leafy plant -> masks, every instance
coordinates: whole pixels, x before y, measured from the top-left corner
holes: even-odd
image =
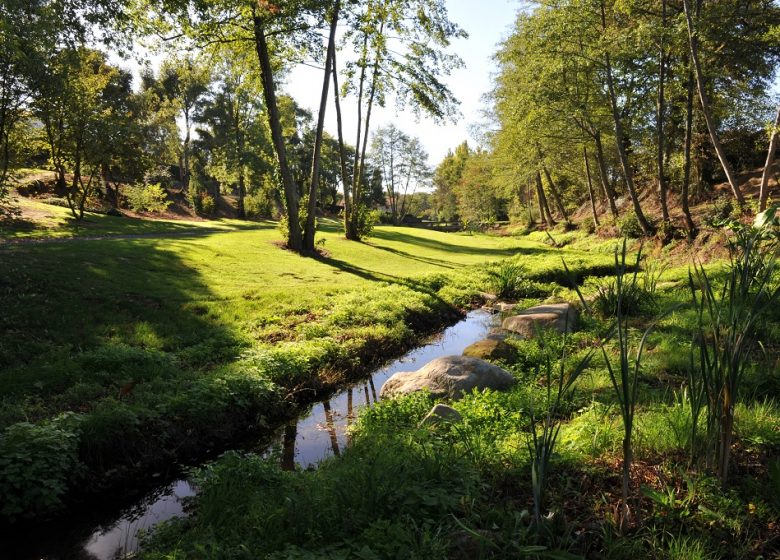
[[[60,416],[44,424],[37,425],[25,422],[11,425],[0,438],[0,495],[4,498],[0,504],[0,514],[11,520],[21,517],[29,518],[55,512],[63,506],[62,499],[81,467],[78,457],[79,439],[79,417],[71,413]]]
[[[750,364],[750,356],[758,341],[757,323],[777,299],[780,289],[774,281],[776,266],[775,238],[772,231],[776,209],[758,216],[752,227],[736,228],[736,239],[730,244],[730,263],[721,288],[717,289],[702,265],[695,265],[689,273],[689,281],[693,302],[697,310],[697,335],[693,343],[698,356],[698,367],[691,370],[691,384],[699,407],[702,400],[706,400],[706,439],[704,443],[708,463],[716,468],[719,479],[723,482],[727,481],[734,424],[734,410],[743,384],[746,367]]]
[[[490,288],[499,298],[512,299],[521,295],[523,291],[522,286],[526,278],[526,268],[522,265],[506,259],[488,270],[488,274],[490,281]]]
[[[127,189],[126,194],[130,207],[135,211],[140,212],[145,211],[153,213],[162,213],[166,211],[171,203],[167,198],[167,194],[164,188],[158,183],[149,183],[151,184],[133,186]]]
[[[629,213],[617,219],[616,223],[619,231],[620,235],[624,237],[637,239],[642,237],[644,233],[638,218],[635,213]]]
[[[590,363],[595,352],[595,348],[588,352],[567,375],[566,370],[566,337],[564,336],[560,359],[557,381],[553,379],[553,367],[548,353],[542,365],[544,369],[544,383],[546,388],[545,409],[541,418],[537,415],[531,399],[530,413],[531,437],[528,446],[531,463],[532,487],[534,506],[534,519],[538,524],[542,517],[542,512],[544,504],[544,496],[551,458],[554,452],[560,430],[560,414],[563,402],[570,393],[575,382]],[[537,378],[540,366],[537,365]]]

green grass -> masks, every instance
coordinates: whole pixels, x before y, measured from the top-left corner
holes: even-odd
[[[528,276],[540,296],[571,297],[558,251],[528,239],[479,235],[462,235],[404,228],[379,227],[367,244],[344,241],[337,222],[323,221],[320,235],[326,254],[317,258],[302,257],[279,248],[276,223],[253,223],[240,229],[230,222],[220,234],[199,227],[181,235],[122,238],[116,235],[132,235],[135,222],[98,217],[98,238],[0,245],[0,430],[29,421],[43,428],[39,446],[45,449],[49,431],[70,430],[79,443],[80,467],[65,479],[52,482],[69,489],[88,481],[98,486],[226,443],[251,426],[267,424],[289,413],[289,396],[333,386],[397,354],[425,335],[455,320],[459,311],[479,302],[479,292],[488,288],[487,264],[511,257],[535,264]],[[569,266],[582,277],[604,265],[609,259],[568,251]],[[3,450],[35,462],[34,441],[31,449],[15,447]],[[140,231],[152,233],[167,224],[138,220]],[[45,509],[44,503],[31,508],[5,511],[8,517]],[[63,428],[57,415],[74,412],[78,418]],[[57,230],[56,235],[82,235],[65,226]]]
[[[532,483],[528,452],[530,406],[539,407],[545,390],[535,368],[546,355],[558,356],[563,339],[516,341],[519,360],[506,366],[520,382],[511,391],[476,393],[453,404],[464,419],[459,425],[419,428],[419,422],[434,403],[424,394],[383,402],[363,412],[352,432],[354,445],[339,457],[325,462],[314,472],[281,473],[276,458],[226,456],[195,475],[203,493],[193,501],[192,517],[163,525],[146,545],[142,557],[153,560],[195,558],[205,553],[214,558],[262,557],[267,558],[573,558],[652,558],[707,558],[772,557],[776,552],[776,520],[780,514],[778,404],[766,395],[766,387],[776,387],[777,365],[757,354],[747,387],[736,410],[739,466],[724,489],[704,463],[689,464],[691,412],[684,395],[691,335],[696,319],[688,305],[687,267],[668,268],[657,291],[657,309],[676,308],[661,320],[649,341],[639,378],[635,434],[634,510],[642,521],[621,536],[613,520],[620,495],[621,420],[603,360],[595,359],[559,412],[563,425],[548,490],[553,518],[535,526],[529,515]],[[573,291],[563,287],[555,259],[561,255],[536,236],[519,238],[531,280],[547,285],[554,297],[575,298]],[[583,318],[580,331],[569,337],[568,364],[570,368],[609,327],[608,318]],[[580,275],[603,274],[601,257],[613,258],[594,243],[593,254],[574,248],[586,246],[585,239],[566,244],[563,255]],[[777,348],[775,317],[762,324],[762,340],[768,348]],[[632,318],[631,337],[638,337],[653,317]],[[586,298],[595,292],[593,281],[583,284]]]
[[[86,212],[83,220],[75,220],[68,208],[47,203],[37,200],[17,197],[17,205],[23,212],[21,219],[0,222],[0,242],[7,241],[58,239],[80,237],[94,237],[169,234],[183,235],[188,233],[194,235],[202,235],[215,231],[223,231],[251,229],[256,225],[250,222],[226,219],[216,220],[181,220],[107,216],[109,215]]]

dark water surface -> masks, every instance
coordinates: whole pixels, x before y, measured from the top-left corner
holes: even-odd
[[[341,453],[348,444],[347,429],[355,419],[359,410],[377,402],[380,388],[392,374],[401,371],[414,371],[436,358],[449,355],[459,355],[469,345],[486,337],[495,324],[495,317],[483,310],[471,311],[462,321],[446,329],[428,343],[409,352],[400,358],[377,370],[365,381],[347,388],[328,399],[315,404],[297,419],[280,429],[274,443],[282,448],[282,463],[285,468],[305,468],[314,466],[324,459]],[[39,535],[31,534],[14,535],[0,540],[0,560],[23,559],[28,560],[111,560],[122,557],[138,549],[138,530],[147,529],[170,518],[184,515],[182,499],[195,494],[196,489],[185,480],[177,480],[172,483],[158,488],[130,507],[109,517],[107,522],[73,520],[73,524],[53,530],[42,528]]]

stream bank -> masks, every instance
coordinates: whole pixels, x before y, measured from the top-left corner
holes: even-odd
[[[311,468],[321,461],[340,453],[349,443],[348,429],[361,408],[376,404],[381,385],[396,372],[414,370],[440,356],[461,354],[464,348],[485,337],[495,325],[495,316],[483,310],[474,310],[425,344],[410,351],[399,358],[377,369],[367,378],[307,407],[297,418],[282,425],[275,431],[271,441],[260,438],[239,448],[248,451],[267,452],[276,447],[280,448],[284,468]],[[3,541],[9,558],[57,560],[110,560],[135,551],[138,545],[137,533],[167,519],[184,514],[183,500],[197,491],[183,478],[169,479],[147,484],[154,489],[141,498],[120,508],[92,508],[74,521],[64,520],[28,531],[21,531]]]

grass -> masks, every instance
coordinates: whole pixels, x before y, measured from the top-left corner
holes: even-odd
[[[75,220],[68,208],[47,203],[33,199],[18,197],[17,206],[22,212],[22,217],[16,220],[0,222],[0,242],[9,241],[59,239],[83,237],[130,236],[159,234],[194,235],[202,235],[215,231],[226,231],[246,229],[255,226],[242,221],[225,219],[205,221],[164,219],[158,218],[117,217],[101,214],[86,212],[83,220]]]
[[[220,234],[203,228],[186,235],[133,238],[115,237],[135,231],[124,218],[108,219],[98,239],[75,239],[54,243],[19,243],[0,246],[0,430],[28,422],[44,431],[27,448],[18,443],[1,451],[35,464],[37,453],[60,453],[46,446],[63,429],[78,441],[79,465],[69,473],[58,472],[50,482],[63,491],[95,489],[226,444],[253,426],[269,425],[290,413],[293,405],[367,370],[413,344],[419,337],[455,320],[461,310],[475,304],[488,284],[485,264],[511,258],[521,262],[534,258],[535,270],[528,278],[536,283],[539,294],[566,298],[570,289],[557,283],[563,278],[558,251],[527,239],[478,235],[462,235],[403,228],[379,227],[370,242],[360,244],[344,241],[336,222],[324,221],[320,232],[326,255],[307,259],[279,248],[276,224],[265,222],[238,229],[229,223]],[[584,276],[603,262],[573,250],[569,256],[575,270]],[[27,508],[23,503],[4,511],[7,518],[48,511],[45,502]],[[75,421],[61,419],[61,414],[76,414]],[[73,235],[67,226],[56,234]]]
[[[595,359],[554,412],[561,429],[548,490],[550,512],[543,523],[532,523],[532,471],[526,447],[531,433],[531,407],[545,400],[547,379],[536,371],[539,360],[567,345],[565,371],[570,371],[609,327],[609,318],[583,317],[580,331],[564,339],[509,341],[519,349],[519,360],[505,365],[520,382],[507,393],[476,393],[452,404],[464,418],[459,424],[419,428],[419,422],[434,402],[422,394],[384,402],[363,412],[352,432],[353,446],[315,471],[281,472],[276,458],[226,456],[195,474],[203,493],[192,502],[192,516],[162,525],[147,543],[141,557],[149,560],[195,558],[205,554],[214,558],[397,558],[771,558],[779,552],[777,520],[780,515],[779,404],[763,390],[777,379],[777,365],[757,354],[748,376],[756,390],[745,394],[736,408],[735,468],[725,488],[704,464],[689,462],[692,418],[685,387],[692,331],[697,321],[683,283],[688,269],[680,266],[668,268],[656,290],[657,308],[676,310],[663,316],[647,343],[647,353],[636,380],[635,463],[630,476],[637,522],[620,534],[615,516],[621,496],[621,451],[623,432],[618,408],[604,361]],[[522,247],[531,257],[523,262],[538,283],[561,280],[550,256],[560,253],[537,246]],[[601,273],[599,256],[612,257],[596,249],[591,255],[575,248],[580,241],[565,246],[567,264],[575,258],[579,272]],[[776,316],[760,326],[765,347],[776,348]],[[633,342],[655,317],[643,316],[630,319],[628,334]],[[585,298],[594,295],[597,284],[587,279],[583,287]],[[556,283],[555,294],[574,300],[574,293]],[[617,351],[613,343],[606,348],[612,358]],[[721,266],[709,267],[716,278]]]

